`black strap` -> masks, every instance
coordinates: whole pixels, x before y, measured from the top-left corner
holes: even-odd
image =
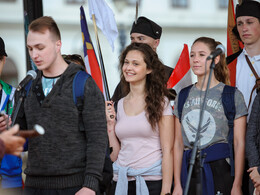
[[[231,55],[226,57],[226,60],[228,65],[233,61],[241,54],[243,50],[241,48],[239,51]]]
[[[181,124],[181,122],[182,112],[184,104],[185,104],[186,100],[188,97],[190,90],[191,89],[193,85],[191,85],[181,90],[178,97],[178,110],[179,120]]]

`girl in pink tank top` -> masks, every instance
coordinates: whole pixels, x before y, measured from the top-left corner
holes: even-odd
[[[106,105],[107,125],[110,146],[113,150],[110,156],[113,162],[114,176],[114,181],[111,194],[135,194],[136,191],[140,191],[144,194],[170,194],[171,190],[173,174],[173,155],[174,123],[172,111],[168,98],[168,92],[165,85],[164,77],[164,68],[156,53],[149,45],[133,43],[124,50],[120,58],[121,81],[124,85],[124,89],[127,95],[117,103],[117,114],[114,108],[114,102],[108,101]]]

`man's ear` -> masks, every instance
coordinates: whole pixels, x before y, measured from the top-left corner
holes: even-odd
[[[60,52],[61,51],[61,47],[62,45],[61,40],[57,40],[59,41],[56,41],[56,52]]]
[[[0,60],[0,77],[2,73],[2,71],[6,62],[6,56],[3,56],[3,58],[4,59]]]
[[[160,42],[160,39],[155,39],[153,47],[153,49],[155,52]]]
[[[6,56],[3,56],[3,64],[7,63],[6,62]]]

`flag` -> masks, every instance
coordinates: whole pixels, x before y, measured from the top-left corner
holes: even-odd
[[[227,55],[228,57],[236,53],[243,48],[243,46],[242,42],[238,40],[236,36],[232,31],[233,29],[236,25],[235,17],[234,4],[234,0],[229,0],[228,10],[228,14],[227,31]],[[233,61],[228,64],[228,67],[230,71],[230,77],[231,85],[234,86],[235,86],[236,78],[236,67],[237,61],[236,57]]]
[[[89,10],[90,17],[92,20],[92,15],[96,16],[95,17],[96,23],[98,27],[103,33],[106,37],[110,44],[112,48],[112,51],[114,51],[114,42],[118,35],[118,31],[114,16],[113,12],[111,9],[104,0],[88,0]]]
[[[105,90],[104,89],[103,80],[98,62],[90,36],[87,25],[87,23],[84,10],[82,6],[80,8],[81,19],[80,17],[81,25],[82,37],[83,41],[84,57],[85,64],[87,72],[90,74],[95,81],[97,85],[103,94],[104,94]]]
[[[191,72],[189,60],[189,53],[187,44],[184,44],[184,47],[177,63],[167,83],[167,88],[172,88],[176,91],[177,95],[180,91],[182,89],[192,84],[191,76]]]

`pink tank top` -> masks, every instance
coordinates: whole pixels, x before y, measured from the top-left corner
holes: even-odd
[[[155,131],[153,131],[152,128],[145,115],[145,111],[135,116],[130,116],[126,115],[123,105],[124,97],[118,101],[117,116],[117,122],[115,127],[115,131],[118,138],[121,144],[121,148],[116,162],[119,166],[130,167],[136,169],[146,168],[149,167],[157,161],[162,159],[162,152],[160,142],[159,130],[157,126]],[[162,115],[173,115],[171,105],[166,97],[167,101]],[[160,176],[144,176],[144,180],[159,180],[163,178]],[[117,175],[114,175],[114,180],[117,181]],[[128,180],[133,180],[134,178],[129,177]]]

